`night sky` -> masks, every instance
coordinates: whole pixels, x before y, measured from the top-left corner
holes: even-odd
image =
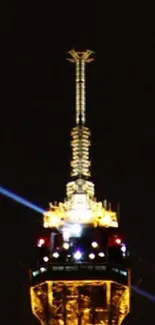
[[[133,284],[140,283],[139,287],[155,294],[155,247],[154,243],[155,225],[154,199],[155,195],[155,137],[154,118],[155,96],[155,29],[153,9],[145,3],[145,7],[135,5],[131,6],[94,1],[93,7],[88,1],[71,2],[65,1],[54,2],[50,1],[41,2],[25,1],[17,5],[15,1],[7,0],[1,12],[1,52],[0,69],[1,87],[0,104],[1,108],[0,125],[0,179],[1,185],[44,208],[48,207],[48,202],[64,200],[65,194],[65,186],[70,177],[69,161],[71,157],[70,142],[70,130],[75,124],[74,119],[75,115],[74,66],[65,60],[66,52],[72,48],[79,50],[88,48],[95,51],[96,60],[87,67],[87,123],[92,132],[92,147],[91,151],[92,167],[92,178],[96,186],[96,197],[102,200],[107,197],[115,207],[119,200],[121,209],[121,227],[133,252]],[[2,196],[0,201],[1,231],[1,311],[1,325],[36,325],[40,323],[31,315],[27,271],[41,223],[41,216],[34,212]],[[154,304],[133,293],[132,300],[132,312],[123,324],[129,325],[155,325]]]

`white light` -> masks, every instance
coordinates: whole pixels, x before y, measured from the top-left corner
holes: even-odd
[[[120,270],[120,274],[125,275],[123,276],[127,276],[127,272],[122,270]]]
[[[90,259],[94,259],[95,258],[95,254],[94,253],[90,253],[89,256]]]
[[[76,236],[78,237],[82,234],[81,233],[82,228],[80,224],[75,224],[71,226],[71,233]]]
[[[93,248],[97,248],[98,247],[98,243],[94,241],[94,242],[91,243],[91,245]]]
[[[41,247],[42,247],[42,246],[45,242],[45,241],[42,237],[40,240],[39,238],[38,245],[36,246]]]
[[[58,252],[54,252],[53,255],[54,258],[58,258],[59,257],[59,253]]]
[[[48,262],[49,261],[49,257],[48,256],[44,256],[46,257],[43,257],[44,262]]]
[[[41,273],[45,272],[47,269],[45,267],[41,267],[40,269]]]
[[[79,250],[74,253],[74,257],[76,260],[80,260],[82,256],[81,252]]]
[[[126,246],[124,245],[122,245],[121,250],[124,254],[126,251]]]
[[[66,249],[66,251],[69,247],[69,244],[67,242],[63,244],[64,249]]]
[[[33,277],[37,276],[39,273],[39,271],[36,271],[32,272]]]
[[[62,229],[63,235],[63,239],[66,241],[68,241],[70,237],[70,229],[66,227]]]
[[[106,255],[102,252],[98,252],[100,253],[98,254],[100,257],[104,257]]]
[[[63,228],[62,230],[63,234],[63,238],[65,242],[68,242],[71,236],[72,237],[79,237],[81,234],[82,228],[80,224],[76,223],[77,224],[69,223],[64,227]]]

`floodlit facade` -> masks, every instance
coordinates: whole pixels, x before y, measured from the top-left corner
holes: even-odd
[[[116,212],[111,210],[111,206],[104,202],[98,202],[95,198],[95,188],[93,182],[90,180],[91,174],[90,170],[91,164],[89,156],[89,148],[91,144],[90,131],[86,124],[86,102],[85,98],[86,86],[86,65],[94,60],[93,52],[89,50],[82,52],[78,52],[72,50],[68,52],[68,60],[75,64],[76,78],[76,107],[75,126],[72,130],[71,135],[72,158],[71,163],[71,174],[72,180],[66,185],[66,197],[65,201],[55,205],[50,202],[49,209],[43,216],[43,232],[38,240],[36,255],[36,260],[31,268],[31,286],[30,290],[32,311],[39,320],[42,325],[99,325],[103,324],[114,325],[120,325],[129,312],[130,298],[130,271],[128,267],[128,249],[120,231]]]

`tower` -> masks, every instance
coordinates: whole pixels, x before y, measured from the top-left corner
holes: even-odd
[[[37,242],[36,260],[31,268],[31,284],[30,291],[32,312],[40,321],[41,325],[120,325],[128,313],[130,308],[130,270],[128,267],[128,249],[124,239],[120,231],[116,212],[111,210],[111,205],[107,206],[107,202],[97,202],[94,196],[94,185],[91,179],[89,154],[90,138],[90,129],[86,126],[85,73],[86,64],[94,60],[92,51],[88,50],[81,52],[77,52],[73,50],[68,52],[69,56],[68,60],[76,65],[76,124],[71,133],[72,138],[71,143],[72,150],[71,173],[72,180],[66,186],[66,200],[56,205],[50,203],[49,210],[43,215],[43,232]]]

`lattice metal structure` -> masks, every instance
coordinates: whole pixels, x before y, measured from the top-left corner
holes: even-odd
[[[90,170],[89,150],[90,144],[90,131],[86,124],[86,109],[85,92],[86,86],[85,79],[85,70],[86,64],[94,60],[92,51],[88,50],[81,52],[77,52],[72,50],[68,52],[70,56],[68,61],[75,63],[76,71],[76,124],[71,133],[72,139],[71,144],[72,150],[71,173],[72,181],[67,184],[66,200],[56,205],[50,204],[49,210],[43,215],[43,225],[46,235],[39,239],[36,258],[36,263],[30,268],[31,284],[30,291],[32,312],[39,320],[42,325],[120,325],[130,310],[130,270],[128,264],[128,250],[125,242],[120,232],[117,217],[117,213],[111,210],[111,205],[107,206],[106,202],[97,202],[94,196],[94,185],[89,179],[91,175]]]
[[[31,289],[31,296],[32,310],[34,314],[40,321],[42,325],[99,325],[103,324],[114,325],[120,325],[129,312],[130,286],[130,272],[116,266],[111,268],[106,265],[98,265],[96,264],[91,271],[90,267],[93,265],[83,265],[83,269],[74,271],[75,265],[58,265],[60,266],[53,265],[50,270],[51,274],[46,275],[40,274]],[[61,267],[61,271],[57,269]],[[53,279],[50,278],[52,274]],[[81,277],[81,272],[83,273]]]

